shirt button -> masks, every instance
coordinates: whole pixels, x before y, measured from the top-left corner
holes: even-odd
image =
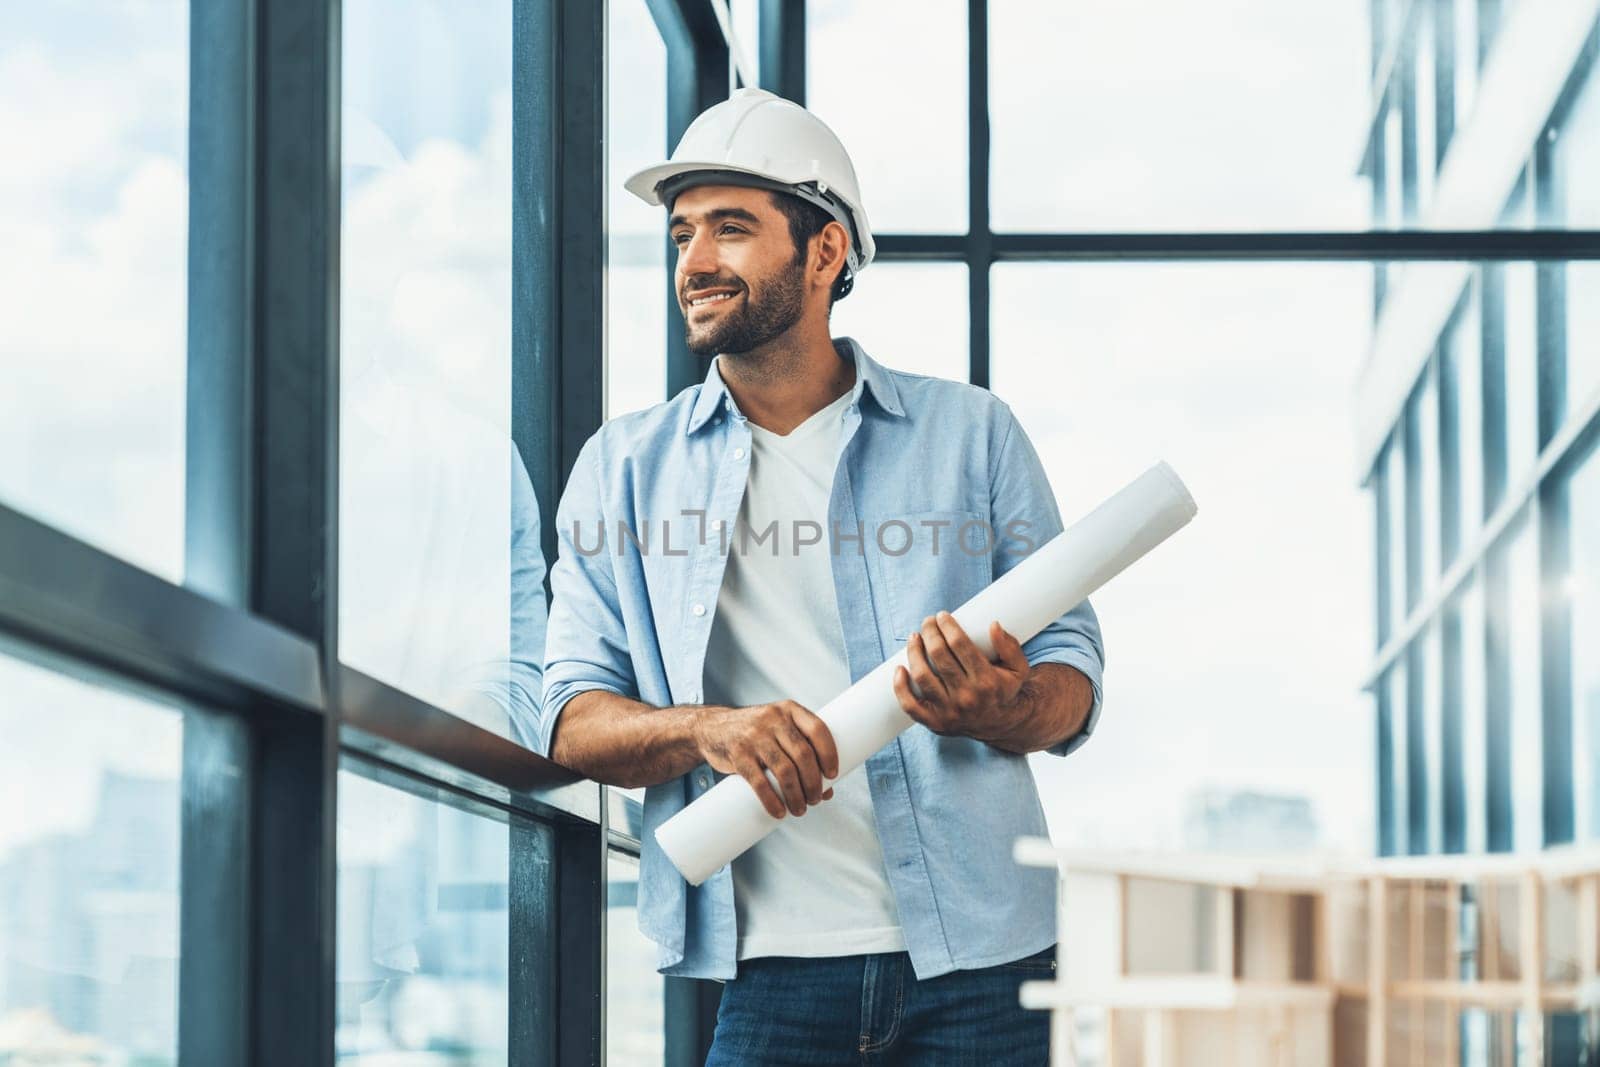
[[[703,616],[706,611],[705,606],[701,603],[695,603],[692,607],[692,612],[696,617]]]
[[[745,450],[742,448],[736,448],[733,453],[733,457],[737,460],[743,458],[745,454]]]
[[[719,424],[723,421],[721,415],[715,415],[712,420],[714,424]]]
[[[712,521],[711,526],[714,530],[720,531],[724,528],[725,524],[724,520],[717,519]]]
[[[711,785],[710,775],[705,772],[700,772],[696,777],[696,782],[700,789],[709,789]]]

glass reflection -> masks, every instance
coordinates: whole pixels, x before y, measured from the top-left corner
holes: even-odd
[[[606,163],[607,229],[605,373],[605,417],[612,418],[665,400],[667,387],[665,344],[668,326],[669,270],[664,210],[645,204],[622,187],[623,179],[634,170],[664,158],[669,152],[666,107],[658,102],[666,82],[666,49],[644,0],[612,0],[607,9],[607,70]]]
[[[343,225],[341,318],[340,655],[346,663],[498,732],[526,736],[541,685],[545,608],[537,504],[522,460],[510,439],[511,235],[511,7],[510,0],[464,7],[435,0],[353,0],[344,7]]]
[[[179,712],[0,655],[0,838],[0,1063],[23,1067],[105,1065],[164,1067],[177,1062],[180,788],[183,723]]]
[[[490,1067],[507,1063],[509,993],[509,830],[506,824],[378,783],[347,769],[339,775],[337,993],[336,1051],[339,1062],[364,1067]]]

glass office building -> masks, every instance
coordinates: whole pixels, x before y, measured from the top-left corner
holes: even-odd
[[[1596,636],[1596,418],[1600,405],[1599,274],[1590,261],[1423,262],[1387,267],[1379,275],[1373,345],[1358,386],[1360,454],[1375,517],[1377,652],[1369,671],[1378,709],[1379,848],[1385,854],[1535,850],[1597,836],[1600,688]],[[1399,228],[1442,219],[1459,228],[1592,229],[1600,218],[1600,101],[1599,36],[1591,17],[1561,19],[1536,4],[1375,5],[1375,47],[1381,57],[1366,166],[1373,179],[1375,218]]]

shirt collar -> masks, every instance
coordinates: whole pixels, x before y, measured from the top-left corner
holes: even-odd
[[[895,417],[904,417],[905,413],[891,372],[869,357],[854,338],[842,337],[834,339],[834,344],[841,357],[854,363],[857,373],[852,392],[852,405],[858,403],[863,392],[869,393],[882,410]],[[724,405],[737,414],[737,410],[719,371],[719,359],[713,359],[695,403],[685,433],[690,436],[705,425]]]

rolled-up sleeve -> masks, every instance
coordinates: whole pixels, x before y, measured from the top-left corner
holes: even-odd
[[[585,691],[601,690],[636,698],[637,687],[612,564],[611,542],[602,535],[609,520],[604,511],[600,482],[598,437],[591,438],[581,449],[557,511],[558,557],[550,572],[552,599],[547,630],[543,696],[535,748],[548,756],[561,710],[570,699]]]
[[[1001,439],[991,477],[990,519],[995,530],[994,578],[998,579],[1063,530],[1061,516],[1041,461],[1010,409],[1002,404],[997,434]],[[1073,736],[1045,750],[1064,757],[1085,743],[1097,724],[1102,704],[1103,643],[1098,620],[1087,598],[1022,645],[1029,664],[1059,663],[1075,668],[1087,678],[1093,691],[1092,706],[1083,727]]]

